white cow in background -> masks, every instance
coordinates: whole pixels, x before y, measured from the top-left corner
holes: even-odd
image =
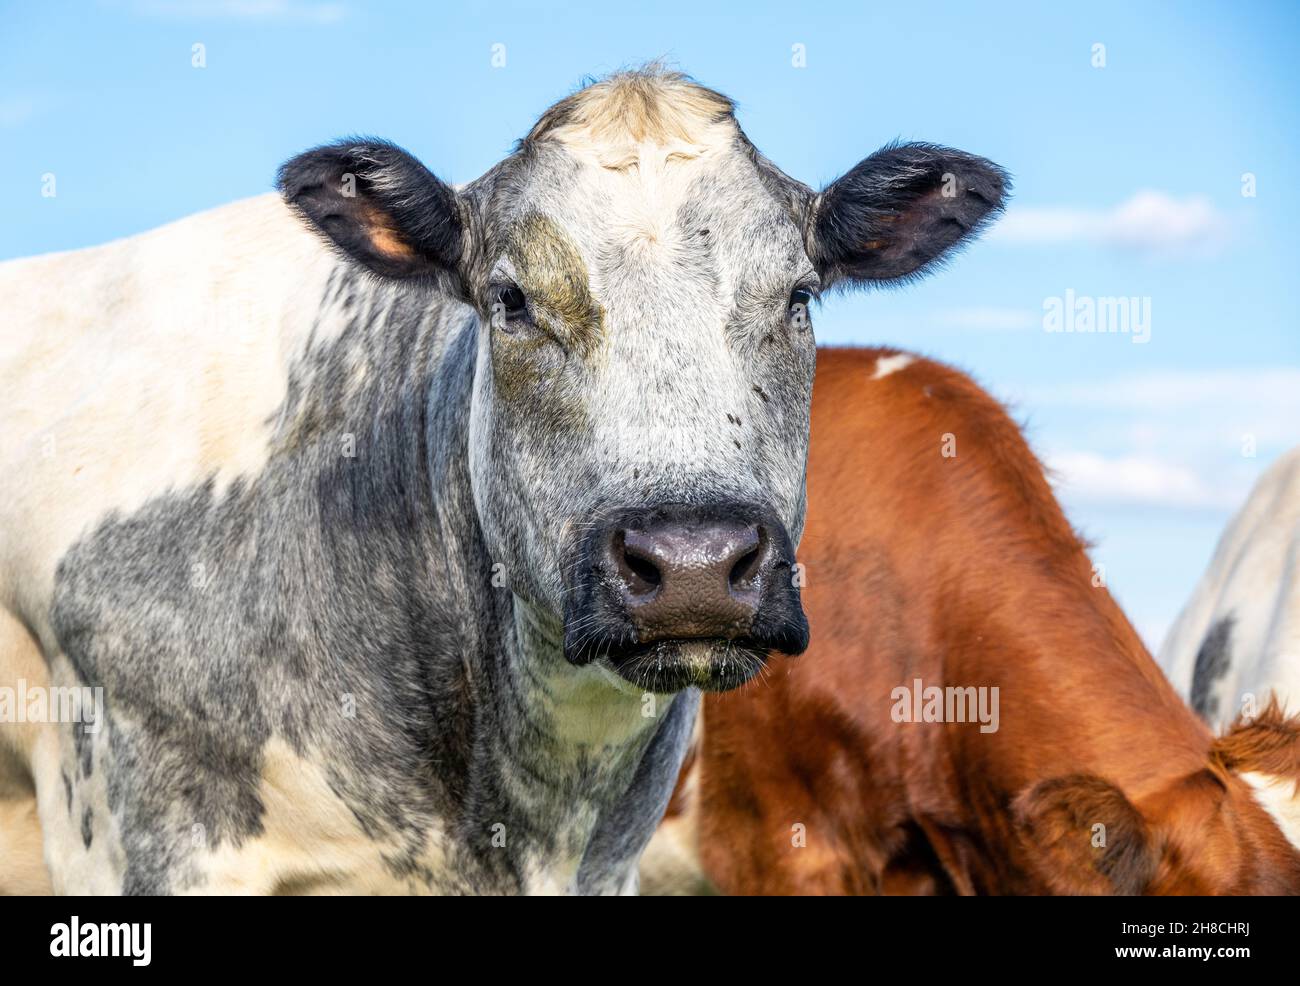
[[[1300,709],[1300,447],[1282,456],[1257,482],[1248,499],[1222,535],[1210,565],[1162,646],[1159,657],[1162,667],[1191,705],[1213,727],[1223,728],[1241,713],[1264,707],[1271,690],[1292,713]]]

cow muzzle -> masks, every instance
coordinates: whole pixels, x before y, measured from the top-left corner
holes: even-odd
[[[793,549],[783,524],[768,510],[745,504],[674,505],[614,511],[592,526],[577,549],[565,613],[565,655],[576,666],[600,660],[631,682],[652,691],[671,692],[692,685],[711,691],[736,687],[757,673],[773,649],[796,655],[808,646],[808,627],[795,582]]]

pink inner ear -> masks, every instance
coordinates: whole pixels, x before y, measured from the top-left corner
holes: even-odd
[[[402,238],[386,216],[377,209],[367,208],[364,213],[367,231],[371,245],[376,252],[395,260],[410,260],[415,258],[416,254]]]

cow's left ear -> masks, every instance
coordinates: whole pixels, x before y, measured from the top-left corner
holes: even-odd
[[[858,164],[815,197],[808,227],[810,253],[825,286],[847,279],[860,284],[897,282],[924,274],[961,243],[974,237],[1001,212],[1011,183],[1006,172],[988,160],[948,148],[922,143],[888,145]]]
[[[456,193],[404,150],[388,142],[369,140],[328,145],[305,152],[282,165],[276,182],[285,200],[340,251],[370,271],[385,278],[447,282],[449,277],[458,280],[463,248],[464,224]]]

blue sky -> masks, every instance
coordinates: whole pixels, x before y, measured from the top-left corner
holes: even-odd
[[[722,10],[700,3],[361,3],[350,0],[105,0],[99,3],[0,4],[0,259],[94,244],[269,188],[277,164],[307,146],[350,133],[376,134],[402,143],[448,181],[471,180],[501,157],[546,106],[589,75],[661,56],[738,100],[740,120],[755,143],[784,169],[812,185],[827,182],[890,138],[934,140],[991,157],[1015,174],[1016,196],[1003,224],[940,275],[902,291],[834,297],[814,316],[821,342],[894,343],[961,365],[1013,406],[1037,451],[1059,472],[1059,491],[1075,524],[1095,542],[1110,585],[1151,644],[1156,645],[1210,557],[1218,533],[1255,478],[1278,453],[1300,440],[1300,335],[1295,302],[1300,222],[1300,4],[1089,3],[1072,12],[1060,4],[747,3]],[[1072,296],[1137,298],[1150,306],[1150,335],[1044,332],[1045,304]],[[57,196],[40,195],[45,174],[55,175]],[[206,68],[191,66],[194,44],[204,45]],[[493,45],[504,45],[505,66],[493,67]]]

